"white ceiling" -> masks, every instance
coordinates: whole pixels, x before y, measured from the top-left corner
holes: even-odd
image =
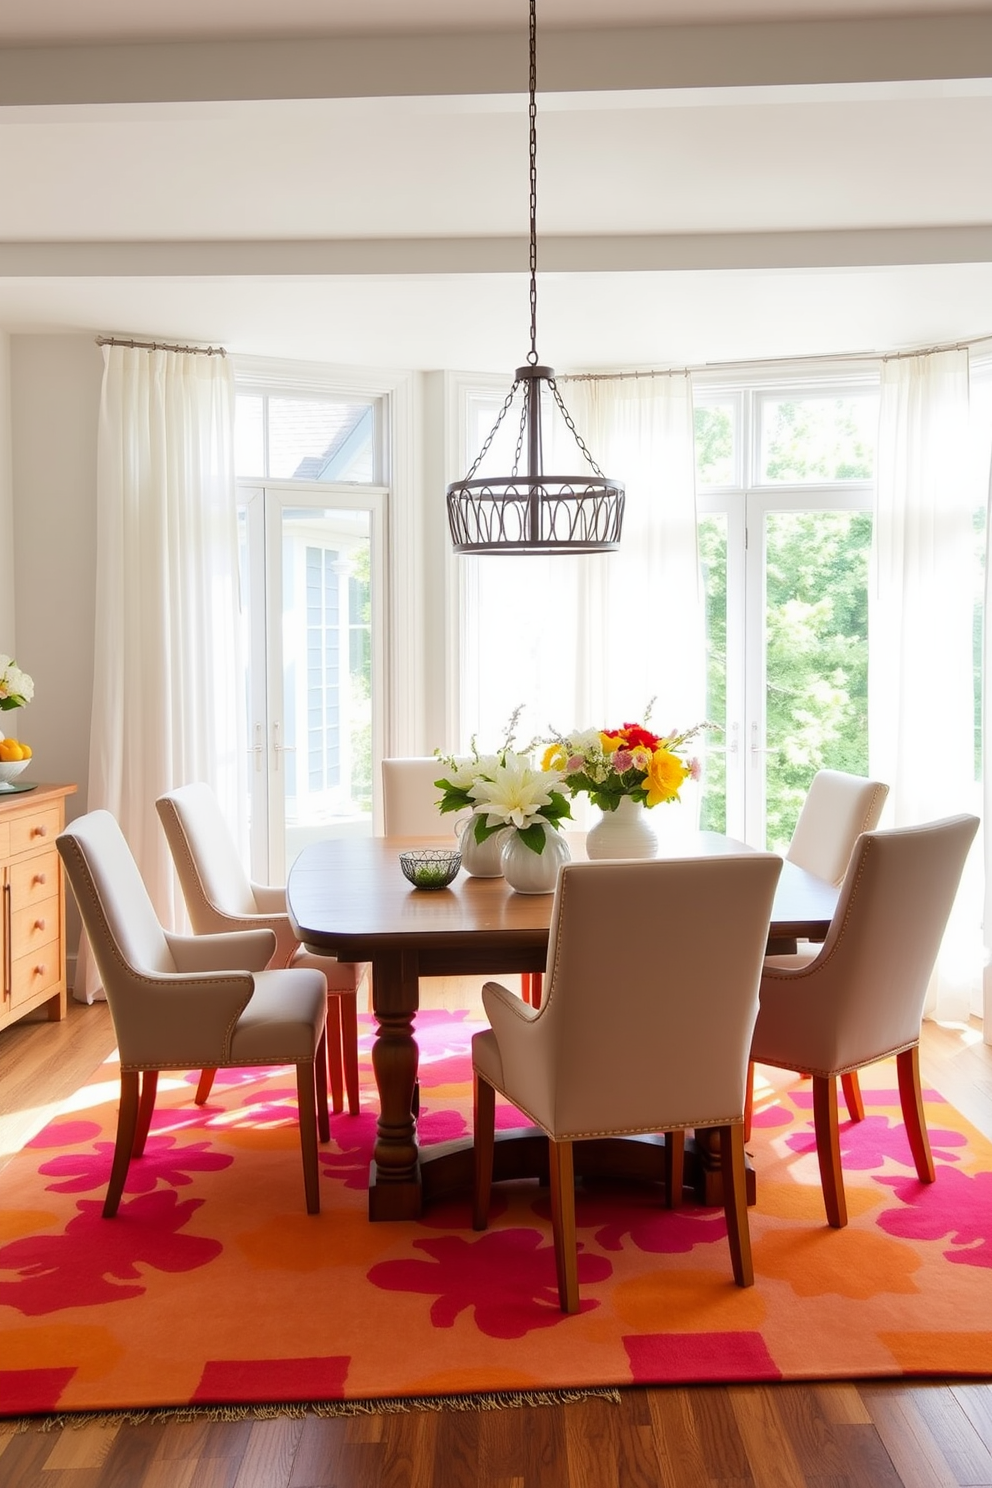
[[[526,98],[515,81],[526,58],[526,0],[420,0],[413,15],[406,0],[248,0],[39,0],[0,9],[0,326],[12,331],[81,330],[208,341],[247,353],[354,364],[511,371],[528,350]],[[990,2],[955,0],[953,15],[926,0],[538,0],[552,86],[539,96],[539,351],[559,368],[673,364],[903,347],[992,333],[992,44]]]

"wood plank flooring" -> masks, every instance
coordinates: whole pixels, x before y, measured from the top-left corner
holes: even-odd
[[[992,1488],[992,1384],[926,1381],[639,1389],[624,1390],[621,1404],[593,1397],[573,1404],[486,1412],[430,1411],[325,1419],[313,1416],[100,1424],[20,1431],[0,1424],[0,1485],[10,1488],[934,1488]],[[70,1003],[70,1015],[62,1025],[23,1022],[0,1032],[0,1166],[47,1121],[55,1105],[85,1081],[114,1045],[107,1008]],[[923,1076],[992,1138],[992,1048],[983,1044],[977,1025],[955,1028],[926,1024],[922,1047]],[[426,1006],[477,1007],[479,983],[439,979],[425,987]]]

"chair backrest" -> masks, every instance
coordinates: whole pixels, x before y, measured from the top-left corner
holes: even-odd
[[[96,962],[116,1026],[122,997],[126,996],[136,973],[176,974],[176,966],[161,925],[129,847],[115,818],[107,811],[97,810],[74,819],[55,840]]]
[[[544,1066],[545,1108],[532,1112],[554,1134],[573,1135],[622,1130],[665,1130],[672,1126],[725,1122],[742,1116],[751,1036],[757,1012],[760,974],[781,860],[774,854],[750,853],[689,859],[566,864],[560,871],[552,917],[545,999],[534,1025],[534,1059]]]
[[[856,841],[861,833],[873,830],[877,825],[890,787],[880,782],[834,770],[821,770],[814,775],[786,855],[791,862],[824,880],[838,885],[843,881]]]
[[[812,1070],[849,1068],[913,1045],[918,1039],[927,989],[966,860],[979,823],[976,816],[962,815],[918,826],[865,833],[859,838],[843,883],[835,914],[820,952],[789,979],[794,996],[795,1030],[783,1029],[780,1036],[792,1042],[801,1036]],[[782,974],[767,968],[766,979]],[[762,1046],[759,1057],[773,1054]]]
[[[229,929],[231,917],[251,916],[258,912],[252,887],[213,790],[206,783],[196,782],[165,793],[155,803],[174,862],[192,927],[196,934],[213,933]]]
[[[437,805],[441,793],[434,783],[443,773],[443,766],[435,756],[423,757],[400,757],[383,759],[382,768],[384,832],[386,836],[413,837],[451,835],[452,819],[441,815]]]

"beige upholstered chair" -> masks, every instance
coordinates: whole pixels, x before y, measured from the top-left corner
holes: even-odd
[[[857,839],[862,832],[871,831],[877,826],[888,792],[888,786],[880,782],[832,770],[821,770],[815,774],[811,783],[786,854],[787,859],[819,878],[839,886],[842,882]]]
[[[833,770],[820,770],[813,777],[790,843],[785,855],[787,859],[813,875],[837,886],[841,884],[859,834],[876,828],[890,788],[881,782]],[[842,1083],[850,1118],[856,1121],[863,1120],[864,1110],[857,1074],[852,1070],[843,1076]],[[749,1072],[749,1096],[744,1139],[750,1138],[753,1071]]]
[[[104,810],[78,817],[56,840],[102,980],[117,1036],[121,1069],[121,1098],[112,1170],[103,1215],[116,1215],[131,1159],[142,1156],[151,1120],[160,1070],[295,1064],[307,1210],[319,1213],[317,1138],[329,1139],[325,1038],[326,1000],[322,978],[313,970],[263,970],[273,953],[274,933],[265,929],[206,937],[177,936],[162,929],[133,857],[114,817]]]
[[[745,1194],[743,1118],[748,1050],[757,1009],[758,984],[781,859],[771,854],[752,853],[700,859],[565,864],[560,872],[551,921],[546,998],[538,1011],[497,983],[486,983],[482,995],[492,1028],[473,1037],[476,1171],[474,1217],[476,1229],[486,1225],[493,1166],[495,1091],[502,1094],[543,1129],[550,1139],[552,1217],[562,1310],[574,1313],[579,1307],[573,1181],[573,1142],[589,1138],[645,1132],[666,1132],[666,1175],[669,1206],[681,1202],[684,1129],[711,1126],[720,1133],[726,1213],[734,1277],[741,1287],[753,1283]]]
[[[926,989],[979,819],[964,815],[917,827],[865,833],[859,839],[845,877],[836,911],[822,947],[811,946],[795,956],[767,957],[761,980],[760,1005],[750,1057],[763,1064],[811,1073],[817,1152],[828,1222],[837,1229],[847,1223],[838,1134],[836,1077],[896,1054],[902,1111],[918,1176],[923,1183],[934,1181],[934,1169],[924,1120],[919,1076],[918,1045]]]
[[[165,793],[155,803],[174,861],[192,927],[197,935],[263,927],[273,931],[277,942],[270,966],[314,969],[325,977],[328,1006],[328,1056],[333,1110],[342,1110],[346,1091],[350,1115],[360,1111],[358,1062],[357,991],[368,968],[366,964],[341,962],[330,956],[313,955],[299,944],[288,917],[284,887],[258,885],[249,880],[211,787],[199,781]],[[206,1068],[196,1095],[199,1104],[207,1101],[214,1073]]]
[[[385,836],[408,837],[450,836],[458,825],[452,816],[442,816],[437,805],[441,793],[433,783],[444,773],[442,763],[434,756],[423,757],[387,758],[382,760],[383,810]]]

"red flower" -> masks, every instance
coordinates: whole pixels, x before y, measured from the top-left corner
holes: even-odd
[[[643,747],[652,750],[656,749],[660,742],[660,737],[637,723],[624,723],[618,732],[630,748]]]

